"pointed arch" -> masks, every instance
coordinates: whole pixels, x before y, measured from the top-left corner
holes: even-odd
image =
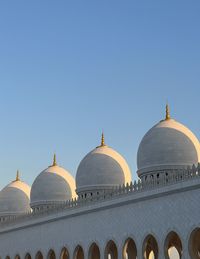
[[[79,245],[75,248],[73,258],[76,259],[84,259],[84,253],[83,248]]]
[[[31,256],[28,252],[25,256],[25,259],[31,259]]]
[[[60,254],[60,259],[69,259],[69,253],[67,248],[65,247],[63,247]]]
[[[89,251],[88,258],[91,259],[100,259],[100,250],[97,244],[95,242],[93,243],[92,243],[89,249]]]
[[[43,259],[43,255],[39,250],[36,254],[35,259]]]
[[[124,259],[137,259],[137,250],[136,245],[133,239],[132,238],[128,238],[125,242],[124,244],[122,254],[123,252],[122,257]]]
[[[180,259],[182,257],[183,247],[182,249],[182,244],[181,240],[179,236],[176,232],[172,231],[166,236],[166,237],[164,245],[164,248],[165,258],[168,259],[172,258],[171,254],[171,250],[174,250],[174,252],[178,253]]]
[[[15,259],[20,259],[20,255],[19,257],[18,253],[15,257]]]
[[[105,259],[118,259],[118,250],[116,245],[114,241],[112,240],[110,240],[107,244],[105,248],[105,250],[104,255],[105,253]]]
[[[197,228],[193,230],[190,235],[189,242],[189,253],[191,257],[191,258],[195,259],[199,259],[200,257],[200,228]]]
[[[153,259],[158,259],[158,244],[154,236],[150,234],[144,239],[143,246],[143,257],[144,259],[155,258]]]
[[[52,250],[49,250],[47,258],[50,259],[56,259],[56,256],[54,250],[50,249]]]

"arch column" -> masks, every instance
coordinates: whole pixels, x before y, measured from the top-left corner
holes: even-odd
[[[143,240],[139,240],[141,241],[137,242],[137,259],[143,259]]]
[[[181,259],[186,259],[190,258],[188,247],[188,242],[187,241],[183,241],[183,250]]]
[[[104,259],[104,244],[103,243],[99,243],[100,257],[100,259]]]
[[[165,244],[161,245],[158,247],[159,251],[158,255],[158,259],[164,259],[165,258],[164,251],[164,245]]]

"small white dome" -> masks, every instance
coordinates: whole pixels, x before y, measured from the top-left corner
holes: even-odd
[[[143,138],[139,146],[137,157],[138,172],[139,176],[149,172],[166,170],[184,168],[197,164],[200,160],[200,145],[198,140],[192,132],[186,127],[180,123],[170,118],[168,113],[168,118],[166,115],[166,119],[160,122],[150,129]]]
[[[59,166],[54,162],[54,164],[43,171],[37,176],[32,186],[31,191],[31,207],[33,208],[35,207],[49,205],[49,204],[54,205],[69,200],[76,197],[75,188],[75,181],[71,174],[63,168]]]
[[[15,180],[2,189],[0,193],[0,216],[9,216],[22,214],[30,211],[31,210],[30,205],[30,186],[23,182],[18,179]]]
[[[110,189],[110,188],[131,182],[131,173],[128,165],[125,160],[121,155],[111,148],[104,144],[104,138],[102,145],[96,148],[84,157],[79,166],[77,171],[76,178],[76,193],[89,192],[94,190],[98,190]]]

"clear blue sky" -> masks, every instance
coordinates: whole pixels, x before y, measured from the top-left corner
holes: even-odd
[[[51,163],[54,151],[57,155],[58,163],[66,168],[74,175],[81,158],[99,144],[102,128],[105,133],[106,143],[121,153],[126,158],[135,178],[137,149],[141,139],[147,130],[164,117],[165,104],[168,99],[172,116],[189,127],[200,138],[200,1],[171,0],[167,1],[102,0],[78,1],[63,0],[55,1],[47,0],[19,1],[1,1],[0,6],[0,172],[1,178],[0,187],[4,186],[10,181],[14,179],[17,168],[21,171],[22,179],[31,184],[36,176]]]

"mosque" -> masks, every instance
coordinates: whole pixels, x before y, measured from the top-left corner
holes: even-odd
[[[116,259],[120,258],[127,259],[159,259],[170,258],[195,259],[200,258],[200,142],[189,129],[170,117],[169,108],[167,104],[165,118],[152,127],[144,136],[139,146],[137,156],[137,168],[138,180],[132,180],[128,164],[120,154],[105,143],[103,134],[100,145],[87,154],[79,164],[75,180],[70,173],[57,164],[55,154],[52,164],[40,173],[35,179],[31,187],[20,180],[18,172],[16,179],[0,191],[0,259],[86,259]]]

